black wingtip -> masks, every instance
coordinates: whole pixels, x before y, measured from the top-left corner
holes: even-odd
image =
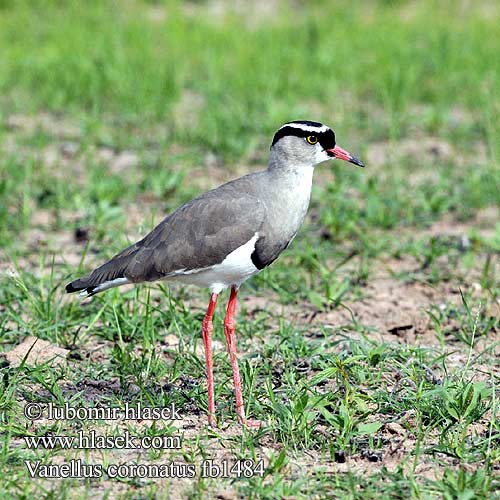
[[[78,288],[74,287],[73,282],[66,285],[65,289],[67,293],[73,293],[82,289],[83,288]]]
[[[92,296],[98,293],[99,292],[93,290],[96,290],[97,286],[93,286],[91,287],[87,287],[85,290],[87,294],[87,298]]]
[[[92,296],[99,292],[96,291],[97,286],[75,286],[75,281],[66,285],[65,289],[67,293],[81,292],[85,290],[87,294],[87,298],[88,297]]]

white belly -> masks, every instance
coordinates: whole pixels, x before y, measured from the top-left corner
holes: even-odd
[[[220,293],[222,290],[231,286],[239,286],[245,281],[253,275],[260,271],[253,263],[251,259],[259,235],[256,233],[249,241],[226,256],[226,258],[220,263],[210,267],[193,270],[180,270],[166,277],[165,280],[170,281],[175,281],[211,289],[212,293]]]

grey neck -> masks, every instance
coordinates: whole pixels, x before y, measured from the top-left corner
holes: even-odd
[[[298,155],[295,152],[292,148],[287,148],[281,147],[281,143],[277,143],[271,148],[270,153],[268,167],[268,171],[285,170],[293,170],[297,168],[303,168],[305,167],[314,168],[314,164],[310,160],[306,161]]]

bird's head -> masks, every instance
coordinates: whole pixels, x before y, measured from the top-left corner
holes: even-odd
[[[279,166],[314,166],[325,161],[336,158],[347,161],[364,168],[363,162],[346,151],[336,144],[335,132],[327,126],[317,122],[307,121],[299,121],[292,121],[281,126],[275,134],[271,146],[271,154],[270,165]]]

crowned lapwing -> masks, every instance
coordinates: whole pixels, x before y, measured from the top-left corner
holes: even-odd
[[[211,297],[201,328],[205,352],[208,386],[208,414],[210,424],[215,426],[215,410],[212,353],[212,320],[220,291],[230,287],[230,295],[224,322],[224,330],[233,373],[238,420],[243,424],[256,427],[261,424],[246,419],[236,352],[234,317],[238,290],[242,283],[272,263],[291,242],[302,224],[309,205],[314,166],[329,159],[338,158],[363,167],[362,162],[337,145],[333,130],[320,123],[308,121],[293,121],[283,125],[275,134],[271,145],[268,168],[264,171],[246,175],[205,193],[178,208],[141,240],[121,252],[85,277],[75,280],[66,286],[66,292],[82,291],[81,295],[89,296],[123,284],[162,280],[192,284],[210,289]]]

